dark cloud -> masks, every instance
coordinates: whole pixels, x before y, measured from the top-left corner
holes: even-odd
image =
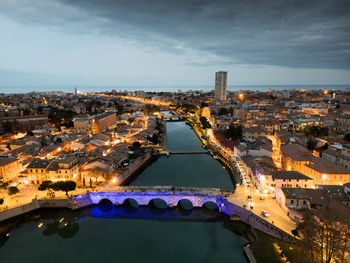
[[[260,1],[238,0],[216,1],[179,0],[56,0],[54,4],[59,9],[49,8],[51,4],[46,4],[46,11],[42,6],[33,4],[38,1],[30,1],[25,1],[32,4],[30,9],[23,9],[23,5],[18,6],[18,10],[12,10],[13,6],[8,6],[6,14],[19,20],[35,22],[63,28],[70,31],[85,33],[93,33],[113,36],[117,35],[131,40],[135,40],[139,45],[147,47],[156,47],[167,52],[180,52],[185,49],[191,49],[216,56],[217,62],[211,58],[207,61],[203,58],[203,65],[211,64],[253,64],[276,65],[292,67],[344,69],[350,69],[350,2],[346,0],[342,1],[332,0],[317,1],[313,0],[264,0]]]

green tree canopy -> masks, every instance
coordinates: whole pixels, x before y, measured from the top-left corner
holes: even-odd
[[[307,149],[311,151],[315,150],[316,148],[317,142],[318,141],[312,138],[308,138],[307,143]]]
[[[317,137],[328,136],[328,129],[327,127],[323,127],[314,125],[311,125],[304,128],[303,131],[305,135],[305,136],[310,137]]]
[[[344,135],[344,140],[349,141],[350,141],[350,133]]]
[[[69,191],[74,191],[76,187],[76,183],[73,181],[58,181],[54,183],[49,187],[56,191],[62,191],[66,192],[67,197]]]
[[[225,137],[233,140],[238,141],[242,140],[242,126],[240,126],[230,125],[230,126],[224,133]]]
[[[41,191],[49,190],[52,185],[52,181],[48,180],[46,181],[44,181],[39,185],[38,190]]]
[[[202,116],[201,115],[200,120],[202,128],[202,129],[206,129],[211,128],[211,125],[208,121],[206,117]]]
[[[11,187],[8,188],[8,194],[10,195],[14,195],[18,193],[19,191],[20,190],[16,187],[11,186]]]
[[[227,115],[228,114],[228,110],[227,109],[222,107],[222,109],[221,107],[218,113],[218,115]]]
[[[134,141],[132,145],[134,149],[140,149],[142,145],[141,144],[139,141],[135,141],[135,143]]]

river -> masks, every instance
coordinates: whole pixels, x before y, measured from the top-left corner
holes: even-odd
[[[117,207],[105,205],[101,205],[73,212],[65,209],[59,210],[49,210],[25,216],[16,226],[9,231],[9,238],[4,233],[0,238],[0,263],[15,262],[24,262],[28,263],[49,262],[153,262],[246,262],[242,247],[248,241],[240,235],[236,234],[237,229],[228,221],[227,217],[208,209],[200,209],[186,210],[180,207],[174,208],[161,209],[154,207],[139,207],[125,206]],[[179,154],[160,158],[146,169],[133,181],[130,185],[168,185],[183,186],[216,187],[227,189],[233,189],[233,184],[227,171],[223,169],[222,165],[207,154]],[[168,147],[170,151],[203,151],[200,141],[192,130],[183,122],[167,122]]]

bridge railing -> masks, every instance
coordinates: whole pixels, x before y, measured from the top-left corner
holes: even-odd
[[[208,194],[217,195],[228,194],[232,194],[233,192],[234,191],[227,190],[223,190],[216,188],[210,188],[190,187],[186,187],[166,186],[118,186],[111,188],[112,187],[101,188],[97,188],[98,192],[166,192],[177,193]]]

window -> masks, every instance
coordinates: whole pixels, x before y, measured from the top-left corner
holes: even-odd
[[[291,200],[291,204],[295,203],[294,202],[294,200]]]
[[[303,204],[306,204],[306,201],[304,199]]]

